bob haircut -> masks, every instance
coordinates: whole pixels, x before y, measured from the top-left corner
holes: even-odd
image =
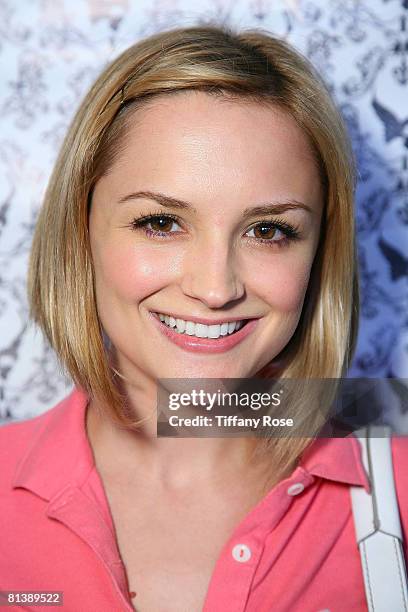
[[[216,97],[278,108],[293,117],[308,139],[319,173],[324,195],[324,204],[319,241],[298,326],[290,341],[277,357],[258,373],[260,378],[342,378],[347,371],[355,348],[358,327],[359,297],[354,222],[354,196],[356,184],[355,160],[345,126],[326,86],[309,61],[286,42],[261,29],[234,31],[227,26],[208,23],[204,25],[172,29],[155,34],[132,45],[107,66],[85,96],[68,129],[49,181],[34,233],[28,271],[28,296],[31,318],[37,323],[75,384],[95,398],[114,422],[134,429],[141,423],[132,419],[118,381],[104,339],[105,333],[98,317],[94,288],[94,275],[88,230],[88,218],[94,185],[111,167],[123,148],[132,117],[137,110],[156,97],[174,95],[187,90],[200,90]],[[282,472],[296,460],[308,444],[307,438],[274,438],[273,448]],[[310,404],[307,411],[308,422],[314,424],[321,405],[315,408]],[[266,438],[255,446],[271,450],[271,438]],[[314,436],[320,428],[315,424]]]

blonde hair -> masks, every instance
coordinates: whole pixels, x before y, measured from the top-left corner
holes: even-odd
[[[314,261],[300,321],[294,335],[279,356],[259,373],[259,377],[304,378],[342,378],[349,366],[356,342],[359,305],[353,206],[356,177],[354,156],[343,121],[325,85],[310,63],[288,43],[263,30],[243,30],[239,33],[226,26],[207,24],[164,31],[142,40],[128,48],[106,67],[84,98],[67,132],[50,179],[34,233],[28,272],[28,294],[31,318],[39,325],[64,367],[75,383],[100,403],[115,422],[127,427],[135,426],[126,409],[126,398],[121,392],[104,346],[103,331],[98,315],[94,290],[94,276],[88,232],[88,214],[94,185],[110,168],[122,149],[130,119],[136,110],[158,95],[169,95],[188,90],[201,90],[213,95],[277,107],[291,115],[308,138],[318,166],[325,197],[320,240]],[[303,438],[283,437],[273,439],[273,449],[282,473],[299,458],[309,441]],[[272,440],[262,439],[262,450],[271,449]],[[322,406],[309,410],[310,423],[315,423],[313,410],[322,412]]]

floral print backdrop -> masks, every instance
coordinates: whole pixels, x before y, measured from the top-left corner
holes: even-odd
[[[0,174],[0,423],[36,415],[53,406],[71,390],[72,382],[64,377],[54,354],[28,319],[26,292],[26,268],[34,226],[51,170],[64,134],[81,98],[102,69],[130,44],[154,32],[171,27],[209,22],[226,23],[238,28],[260,27],[287,39],[310,59],[325,79],[348,125],[359,167],[359,180],[356,203],[362,300],[359,342],[349,376],[398,379],[389,409],[393,416],[408,421],[408,404],[403,384],[408,376],[408,80],[408,0],[202,0],[198,2],[183,0],[21,0],[0,0]]]

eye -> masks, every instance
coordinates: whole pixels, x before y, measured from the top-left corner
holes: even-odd
[[[282,247],[286,245],[290,242],[299,238],[299,229],[282,219],[275,219],[272,221],[268,220],[260,221],[247,231],[246,235],[250,238],[250,240],[263,245]],[[149,238],[169,239],[180,233],[181,227],[177,216],[170,214],[163,214],[158,211],[153,213],[145,214],[132,220],[130,226],[134,231],[141,230]],[[253,232],[253,235],[247,235]]]
[[[273,245],[271,244],[282,246],[290,241],[298,238],[299,236],[298,228],[297,228],[283,220],[277,220],[275,221],[263,221],[258,223],[248,230],[248,234],[252,231],[254,233],[248,237],[255,239],[258,242]]]
[[[169,234],[175,233],[175,231],[170,231],[175,224],[180,228],[176,217],[171,215],[155,214],[151,214],[140,218],[134,219],[131,224],[132,228],[135,229],[143,228],[147,236],[165,236]]]
[[[254,227],[249,230],[249,232],[254,232],[254,236],[250,236],[259,239],[265,239],[270,240],[275,239],[275,241],[279,241],[279,238],[276,238],[276,234],[281,234],[281,236],[285,236],[282,230],[271,224],[260,224]]]

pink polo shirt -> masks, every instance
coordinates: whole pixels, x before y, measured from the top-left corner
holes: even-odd
[[[85,419],[88,397],[82,390],[77,388],[53,408],[34,418],[0,427],[0,591],[63,591],[63,609],[72,612],[108,612],[137,610],[137,597],[130,599],[125,569],[119,553],[109,507],[102,483],[94,465],[93,454],[85,431]],[[369,484],[361,460],[359,443],[352,435],[345,438],[328,438],[315,440],[292,475],[273,487],[236,527],[220,553],[211,578],[203,612],[348,612],[367,610],[359,551],[357,547],[348,485],[364,486],[369,491]],[[403,531],[406,538],[408,522],[408,437],[394,437],[392,443],[397,492],[402,516]],[[10,609],[48,610],[49,606],[31,606],[27,604]]]

